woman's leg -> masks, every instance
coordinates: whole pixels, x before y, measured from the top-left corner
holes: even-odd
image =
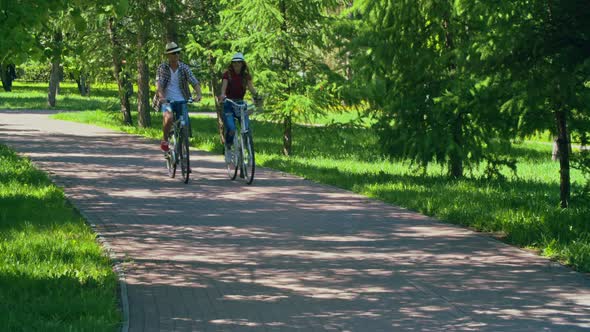
[[[236,128],[234,120],[234,112],[231,103],[225,101],[224,106],[224,118],[225,134],[225,138],[226,146],[232,146]]]

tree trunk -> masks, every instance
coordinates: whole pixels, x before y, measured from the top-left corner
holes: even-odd
[[[138,94],[137,98],[138,102],[138,123],[140,127],[147,128],[151,126],[149,87],[149,68],[147,62],[147,44],[149,27],[148,26],[148,20],[144,18],[139,18],[138,30],[137,49],[139,50],[138,59]],[[141,2],[139,10],[140,13],[144,13],[148,11],[147,3]]]
[[[63,39],[61,30],[54,33],[53,39],[53,43],[54,47],[53,52],[51,63],[52,64],[50,78],[48,96],[48,105],[51,107],[56,107],[56,96],[57,96],[60,78],[61,50],[61,46]]]
[[[292,117],[289,115],[284,118],[284,122],[283,125],[284,129],[283,140],[283,151],[284,155],[289,156],[291,155],[292,151]]]
[[[570,193],[570,153],[569,144],[570,146],[569,134],[567,128],[567,111],[560,109],[555,112],[555,117],[558,135],[557,136],[557,142],[559,153],[558,153],[560,165],[560,206],[563,208],[567,208],[569,203]]]
[[[461,154],[460,150],[463,144],[463,135],[462,131],[463,127],[463,119],[461,113],[459,113],[456,118],[454,123],[452,125],[452,132],[453,142],[455,146],[449,154],[449,172],[451,177],[456,178],[462,178],[464,169],[462,152]],[[445,47],[449,53],[454,51],[454,41],[450,26],[450,13],[447,13],[444,18],[442,24],[445,34]],[[456,64],[453,58],[449,57],[450,61],[447,66],[449,71],[449,76],[453,77]]]
[[[283,122],[284,126],[283,139],[283,155],[290,156],[292,152],[292,118],[291,114],[285,116]],[[287,17],[286,4],[285,0],[280,0],[280,9],[283,16],[283,21],[281,27],[281,29],[286,36],[288,31],[287,21]],[[289,49],[288,44],[284,46],[285,53],[283,61],[283,69],[286,74],[290,71],[290,62],[289,55],[287,50]],[[286,91],[289,95],[291,91],[290,82],[287,82],[287,86]]]
[[[558,136],[554,136],[553,138],[552,155],[552,161],[559,161],[560,149],[558,142]],[[568,145],[568,148],[570,156],[572,155],[572,150],[571,141]]]
[[[138,97],[137,95],[138,102],[138,123],[140,127],[144,128],[148,128],[151,124],[150,107],[149,84],[149,68],[145,59],[138,59]]]
[[[208,59],[209,65],[209,70],[210,80],[209,84],[210,86],[212,96],[215,102],[215,109],[217,116],[217,122],[218,132],[220,139],[221,144],[225,145],[225,133],[223,116],[223,104],[219,102],[216,96],[217,93],[221,94],[221,86],[219,77],[215,71],[214,66],[216,59],[210,55]]]
[[[174,1],[166,0],[160,1],[160,10],[163,15],[163,21],[165,26],[166,32],[165,38],[166,38],[165,42],[174,42],[178,43],[177,23],[175,17],[175,12]]]
[[[455,146],[449,154],[449,172],[452,177],[458,179],[463,177],[463,157],[460,151],[462,142],[461,125],[461,119],[458,119],[453,129],[453,142]]]
[[[16,78],[16,73],[15,66],[14,64],[10,64],[4,65],[5,64],[0,64],[0,76],[2,83],[4,91],[8,92],[12,91],[12,83]]]
[[[78,89],[81,96],[85,96],[89,95],[89,86],[87,82],[86,76],[81,72],[77,78],[72,75],[70,77],[76,81]]]
[[[121,109],[124,124],[128,125],[132,125],[133,123],[131,115],[131,108],[129,98],[131,91],[129,91],[129,79],[127,71],[123,69],[123,61],[121,55],[123,52],[123,47],[119,44],[114,18],[110,18],[108,22],[108,28],[112,49],[113,72],[117,83]]]
[[[455,120],[452,130],[453,143],[455,146],[449,154],[449,172],[451,177],[456,178],[462,178],[464,169],[462,154],[460,150],[462,146],[463,142],[462,126],[463,122],[462,116],[460,113]]]

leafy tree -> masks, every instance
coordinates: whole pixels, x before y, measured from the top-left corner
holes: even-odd
[[[48,95],[48,104],[51,108],[56,106],[56,98],[62,74],[61,66],[61,62],[63,47],[63,34],[61,29],[59,26],[53,25],[50,30],[51,37],[45,45],[46,47],[45,51],[51,62],[51,70]],[[53,21],[54,25],[57,22]]]
[[[0,44],[0,70],[4,89],[8,91],[11,86],[13,76],[9,75],[10,71],[9,67],[23,63],[31,57],[36,57],[41,55],[40,50],[36,47],[37,43],[36,36],[38,31],[41,31],[52,13],[53,10],[59,10],[63,8],[63,1],[55,0],[42,1],[26,0],[20,1],[3,1],[0,7],[0,34],[2,41]]]
[[[356,71],[355,84],[360,94],[366,96],[373,109],[377,122],[376,126],[384,151],[392,155],[405,156],[424,167],[433,162],[448,165],[449,176],[462,177],[466,167],[473,167],[486,160],[492,169],[502,164],[513,167],[512,161],[499,158],[495,152],[499,145],[507,145],[506,135],[509,131],[510,115],[498,112],[493,96],[488,93],[486,87],[495,84],[494,75],[485,75],[479,68],[478,56],[470,46],[478,34],[468,13],[459,9],[459,1],[420,0],[416,1],[355,1],[353,9],[359,37],[353,39],[348,50],[351,54],[353,66]]]
[[[548,129],[556,135],[559,147],[560,177],[560,205],[567,208],[570,195],[570,144],[572,132],[579,136],[590,131],[590,117],[588,111],[590,92],[587,85],[590,73],[590,6],[580,1],[572,0],[540,0],[507,2],[499,6],[476,6],[464,0],[464,8],[484,18],[487,28],[476,45],[489,70],[501,74],[502,78],[499,89],[512,92],[510,96],[504,99],[503,109],[519,114],[518,132],[522,137],[538,130],[544,131]]]
[[[123,122],[128,125],[132,125],[131,108],[129,98],[131,94],[132,83],[130,82],[129,71],[127,67],[127,61],[125,58],[126,51],[120,36],[117,20],[114,16],[108,18],[107,23],[111,46],[112,53],[111,57],[113,65],[113,72],[118,88],[121,110],[123,117]]]
[[[331,0],[290,1],[286,0],[234,1],[225,0],[221,2],[229,8],[221,13],[224,38],[231,42],[232,51],[244,51],[249,64],[254,70],[255,85],[261,90],[270,92],[266,102],[269,108],[273,109],[274,116],[283,123],[283,153],[289,156],[292,152],[292,129],[294,119],[301,119],[322,113],[328,107],[338,102],[328,88],[332,73],[323,61],[322,51],[331,46],[330,28],[334,18],[328,13],[329,9],[337,7],[340,1]],[[227,65],[232,54],[226,54],[220,61],[219,65]]]
[[[136,24],[136,41],[138,81],[138,94],[137,98],[138,106],[138,123],[140,127],[147,128],[151,126],[150,103],[150,97],[149,88],[150,84],[149,58],[150,54],[148,46],[148,41],[150,29],[151,14],[150,9],[150,4],[146,1],[138,0],[132,2],[133,6],[133,19]]]
[[[110,58],[112,62],[112,68],[114,77],[117,83],[121,110],[123,117],[123,123],[129,125],[133,124],[131,113],[130,97],[133,91],[133,85],[131,81],[132,70],[129,62],[131,53],[129,48],[131,44],[129,34],[129,28],[130,20],[128,16],[129,4],[127,1],[120,1],[117,6],[107,6],[104,8],[105,14],[99,23],[106,25],[109,38],[110,48]]]
[[[215,97],[220,91],[222,70],[225,66],[217,61],[229,52],[230,47],[221,33],[221,18],[219,13],[226,7],[218,1],[214,0],[203,0],[198,7],[193,9],[194,15],[199,17],[199,21],[192,25],[189,30],[187,45],[187,52],[198,61],[200,71],[197,75],[202,81],[206,77],[208,82],[208,86],[212,97],[214,97],[219,137],[222,145],[225,143],[224,126],[221,103]]]

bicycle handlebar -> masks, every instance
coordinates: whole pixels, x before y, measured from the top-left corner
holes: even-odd
[[[243,101],[242,100],[243,103],[241,104],[229,98],[225,97],[222,101],[228,101],[237,107],[243,107],[248,115],[253,115],[263,113],[261,110],[256,111],[256,105],[252,104],[253,103],[249,104],[247,102]]]
[[[244,104],[248,105],[246,102],[243,102],[243,104],[239,104],[239,103],[229,98],[226,97],[222,100],[224,101],[228,101],[237,106],[243,106]]]
[[[192,97],[187,100],[180,101],[176,101],[168,100],[167,98],[167,103],[170,104],[192,104],[193,102],[193,101]]]

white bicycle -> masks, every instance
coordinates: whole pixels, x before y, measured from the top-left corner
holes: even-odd
[[[248,185],[254,181],[255,167],[255,156],[254,145],[251,131],[248,124],[245,120],[247,115],[250,115],[254,113],[254,105],[250,104],[250,105],[243,101],[235,101],[227,98],[224,100],[231,103],[234,110],[234,117],[238,120],[236,124],[236,133],[234,136],[234,142],[231,149],[233,157],[226,163],[226,167],[228,175],[231,180],[235,180],[239,169],[240,178],[244,179]]]

